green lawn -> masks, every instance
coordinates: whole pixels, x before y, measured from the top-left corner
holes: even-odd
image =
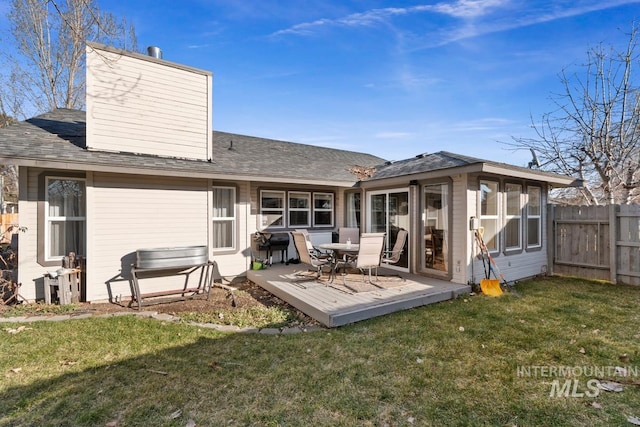
[[[398,313],[331,330],[290,335],[231,334],[130,316],[27,324],[0,324],[0,426],[233,426],[240,425],[263,426],[595,426],[628,425],[627,416],[640,417],[640,287],[613,286],[581,280],[556,278],[522,282],[516,287],[520,297],[509,294],[498,298],[474,296]],[[615,380],[624,384],[622,392],[617,393],[588,388],[588,380]],[[564,385],[566,379],[577,380],[576,393],[564,388],[560,396],[550,396],[552,388]],[[630,376],[618,377],[607,368],[625,367]],[[567,378],[549,373],[555,368],[575,373]],[[608,370],[606,377],[588,375],[592,369]],[[28,327],[11,335],[6,328]],[[528,367],[532,376],[517,375]]]

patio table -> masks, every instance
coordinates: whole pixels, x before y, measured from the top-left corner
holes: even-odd
[[[320,247],[319,248],[336,252],[351,253],[357,253],[359,250],[359,244],[335,243],[324,243],[317,246]]]
[[[359,244],[335,243],[324,243],[317,246],[321,249],[333,251],[334,255],[331,267],[331,277],[330,282],[332,282],[335,276],[338,265],[338,255],[343,253],[343,258],[346,266],[346,259],[347,255],[353,255],[359,253]]]

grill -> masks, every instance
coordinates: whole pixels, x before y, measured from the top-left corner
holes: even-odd
[[[271,265],[274,251],[281,251],[280,262],[288,265],[288,249],[290,241],[289,234],[285,232],[281,233],[263,233],[257,232],[255,238],[258,251],[266,251],[267,255],[268,264]]]

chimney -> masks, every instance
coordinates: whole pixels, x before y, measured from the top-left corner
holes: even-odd
[[[148,55],[154,58],[158,59],[162,59],[162,51],[159,47],[153,46],[149,46],[147,49]]]

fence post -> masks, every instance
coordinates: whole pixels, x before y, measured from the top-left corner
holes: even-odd
[[[547,222],[546,226],[547,238],[547,276],[554,276],[554,255],[556,250],[555,237],[555,205],[551,204],[547,204]]]
[[[618,227],[619,227],[617,214],[619,210],[619,206],[614,204],[609,204],[609,235],[610,255],[609,253],[610,281],[613,283],[617,283],[617,243]]]

